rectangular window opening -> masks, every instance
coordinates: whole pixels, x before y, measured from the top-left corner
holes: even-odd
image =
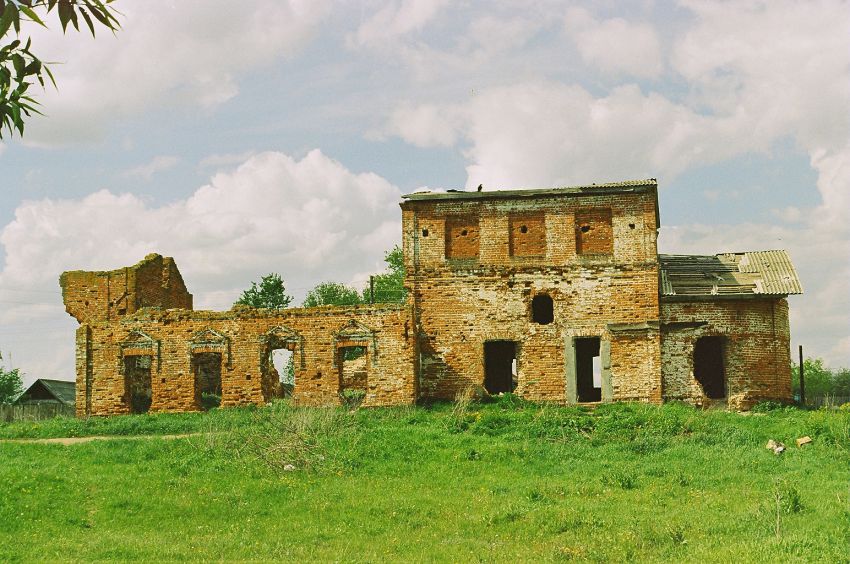
[[[484,343],[484,367],[485,371],[484,386],[487,392],[492,395],[503,393],[512,393],[516,388],[517,384],[516,353],[517,347],[515,341],[490,341]]]
[[[600,337],[591,337],[589,338],[576,338],[575,343],[576,393],[578,402],[600,402],[602,398],[602,368],[600,354]]]

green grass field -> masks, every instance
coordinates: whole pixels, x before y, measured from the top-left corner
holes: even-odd
[[[591,413],[581,409],[527,404],[509,396],[488,404],[442,404],[430,407],[356,410],[294,408],[283,402],[261,409],[216,410],[207,414],[132,416],[84,421],[66,420],[0,425],[0,438],[63,436],[199,433],[186,438],[129,440],[121,438],[68,445],[1,442],[0,450],[0,561],[59,560],[178,560],[491,561],[703,561],[716,562],[850,562],[850,412],[786,409],[747,415],[715,411],[704,412],[680,405],[650,406],[631,404],[602,405]],[[787,443],[789,449],[778,457],[763,447],[770,437]],[[814,443],[797,449],[794,438],[810,435]]]

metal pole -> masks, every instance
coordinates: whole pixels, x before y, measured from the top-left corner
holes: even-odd
[[[374,276],[370,276],[370,304],[374,304]]]
[[[801,405],[805,406],[805,395],[804,372],[804,367],[803,346],[799,344],[799,368],[800,390],[800,401]]]

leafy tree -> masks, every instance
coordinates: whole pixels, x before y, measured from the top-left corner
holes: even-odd
[[[30,22],[46,28],[45,20],[47,15],[55,10],[64,33],[70,23],[79,32],[81,20],[95,36],[95,21],[114,32],[120,27],[113,8],[109,6],[114,0],[0,0],[0,140],[6,129],[11,136],[16,129],[21,136],[24,131],[24,119],[33,113],[40,114],[37,108],[38,102],[27,93],[36,80],[44,88],[46,78],[56,87],[50,68],[31,49],[31,39],[21,42],[21,22]]]
[[[340,283],[330,282],[324,282],[317,285],[316,287],[309,291],[303,303],[303,307],[314,307],[324,305],[356,305],[362,303],[361,296],[357,290]]]
[[[23,391],[22,380],[18,369],[7,370],[0,366],[0,404],[8,404],[15,400]],[[2,360],[2,354],[0,354],[0,360]]]
[[[406,291],[403,285],[405,274],[402,249],[397,244],[385,254],[385,261],[387,264],[387,271],[381,274],[375,275],[373,280],[374,286],[374,301],[377,303],[401,303],[405,301],[406,297]],[[370,299],[370,288],[366,287],[363,293],[363,302],[368,303]]]
[[[842,368],[834,373],[833,382],[833,392],[835,396],[844,397],[850,397],[850,369],[846,368]]]
[[[804,374],[806,398],[833,396],[850,396],[850,369],[842,368],[834,372],[824,366],[822,359],[804,359]],[[799,365],[792,363],[792,391],[795,396],[799,398],[800,390]]]
[[[294,298],[286,293],[284,283],[280,275],[275,272],[261,278],[260,283],[252,282],[250,288],[244,291],[234,305],[245,305],[257,308],[278,309],[286,309]]]

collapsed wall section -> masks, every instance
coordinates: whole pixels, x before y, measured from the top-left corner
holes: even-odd
[[[60,276],[60,284],[66,311],[81,323],[93,321],[108,321],[132,314],[142,308],[148,307],[193,309],[192,296],[188,291],[173,259],[156,254],[151,254],[135,265],[110,271],[67,271]]]

